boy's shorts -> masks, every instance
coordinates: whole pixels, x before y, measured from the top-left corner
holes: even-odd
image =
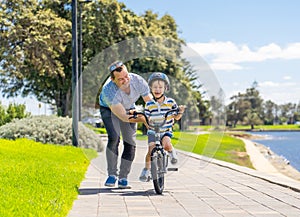
[[[151,130],[148,130],[147,134],[148,138],[148,144],[152,143],[150,142],[155,142],[155,132]],[[168,131],[160,133],[160,139],[161,141],[163,137],[167,136],[171,138],[173,137],[173,133],[171,131]]]

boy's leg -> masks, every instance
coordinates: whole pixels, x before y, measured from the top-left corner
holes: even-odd
[[[169,152],[171,158],[171,162],[172,164],[176,164],[178,161],[178,159],[176,151],[172,145],[171,140],[171,135],[167,134],[165,134],[162,139],[162,143],[165,150]]]
[[[149,170],[151,166],[151,153],[154,147],[155,147],[155,143],[153,142],[151,143],[149,143],[148,147],[148,151],[145,158],[145,168],[147,168]]]
[[[148,135],[148,140],[149,144],[148,145],[148,149],[147,153],[145,157],[145,167],[143,168],[139,178],[140,181],[145,182],[149,181],[150,175],[151,159],[151,154],[152,150],[155,146],[155,143],[150,141],[154,141],[153,140],[151,137],[151,135]]]
[[[171,139],[168,135],[164,135],[162,139],[162,144],[165,150],[169,152],[173,150],[173,145],[172,147]]]

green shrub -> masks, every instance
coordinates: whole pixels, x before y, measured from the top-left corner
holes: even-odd
[[[14,140],[18,138],[27,138],[39,142],[51,144],[68,145],[72,145],[72,119],[67,117],[47,116],[33,116],[28,118],[20,119],[16,119],[11,122],[4,125],[0,127],[0,138],[10,139]],[[103,143],[99,135],[98,135],[92,130],[83,125],[80,121],[78,124],[79,137],[78,140],[80,147],[89,148],[99,151],[103,151]]]
[[[1,126],[12,121],[14,119],[20,119],[31,116],[30,115],[30,113],[26,113],[26,108],[25,104],[22,104],[10,103],[8,107],[6,109],[6,107],[2,105],[1,100],[0,102],[0,126]]]

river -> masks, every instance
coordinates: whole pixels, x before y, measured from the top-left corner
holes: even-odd
[[[300,171],[300,133],[298,130],[297,132],[285,131],[275,132],[265,131],[263,132],[251,132],[251,134],[256,135],[262,135],[265,137],[262,139],[254,139],[251,141],[256,142],[262,144],[267,147],[268,147],[275,153],[280,156],[282,156],[287,159],[290,163],[291,167],[292,166],[299,171]]]

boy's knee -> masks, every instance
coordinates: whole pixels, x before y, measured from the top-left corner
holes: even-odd
[[[172,149],[173,148],[171,143],[167,143],[164,145],[164,149],[168,151],[171,151]]]

